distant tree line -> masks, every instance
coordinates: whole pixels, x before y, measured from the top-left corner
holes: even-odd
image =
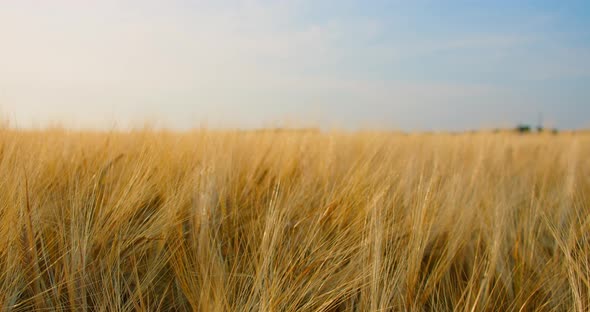
[[[515,129],[515,131],[522,134],[530,133],[534,130],[533,129],[530,125],[524,124],[518,124]],[[539,133],[545,132],[546,129],[541,125],[540,125],[536,127],[536,131]],[[552,132],[550,133],[556,134],[558,133],[558,129],[554,128],[550,130]]]

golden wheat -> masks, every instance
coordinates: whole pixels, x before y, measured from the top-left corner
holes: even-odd
[[[300,131],[200,131],[180,133],[148,130],[106,133],[59,130],[31,131],[3,129],[0,133],[0,249],[0,305],[6,311],[374,311],[555,311],[590,310],[590,134],[535,135],[497,134],[421,134],[355,133]]]

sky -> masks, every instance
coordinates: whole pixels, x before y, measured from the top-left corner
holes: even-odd
[[[303,0],[281,1],[98,0],[94,1],[55,0],[51,1],[0,0],[0,116],[16,127],[34,127],[58,124],[70,127],[122,127],[146,124],[185,130],[199,126],[255,128],[282,125],[315,126],[326,128],[424,130],[462,130],[480,128],[512,127],[519,123],[537,124],[541,116],[544,126],[565,129],[590,127],[590,1],[434,1],[419,0],[413,1],[321,1]]]

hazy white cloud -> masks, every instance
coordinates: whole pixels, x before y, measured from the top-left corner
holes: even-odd
[[[301,21],[300,10],[313,4],[307,1],[268,2],[264,1],[204,2],[180,1],[61,1],[48,2],[20,1],[0,5],[0,108],[23,124],[60,120],[75,125],[111,125],[113,121],[123,124],[150,119],[175,127],[189,127],[203,120],[226,125],[255,126],[287,118],[352,127],[369,124],[397,127],[420,127],[435,124],[434,119],[441,118],[440,127],[460,127],[487,119],[466,117],[456,122],[450,112],[463,115],[492,110],[486,117],[496,114],[500,120],[509,106],[527,97],[512,88],[485,82],[455,79],[453,71],[440,72],[421,64],[436,63],[473,72],[472,68],[487,72],[499,69],[502,75],[530,77],[582,76],[587,74],[587,66],[575,66],[576,60],[589,60],[588,54],[572,51],[542,52],[519,64],[504,64],[517,52],[544,39],[532,34],[459,34],[443,37],[421,35],[414,38],[401,30],[388,27],[385,20],[363,16],[335,16],[328,14],[315,20]],[[570,60],[566,62],[548,62],[547,67],[537,68],[551,55]]]

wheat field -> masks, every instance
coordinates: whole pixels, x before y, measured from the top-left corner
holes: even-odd
[[[143,129],[131,131],[91,132],[55,128],[44,130],[0,129],[0,303],[4,311],[588,311],[590,307],[590,134],[576,133],[519,135],[510,133],[402,134],[380,132],[296,131],[218,131],[202,129],[188,132]]]

